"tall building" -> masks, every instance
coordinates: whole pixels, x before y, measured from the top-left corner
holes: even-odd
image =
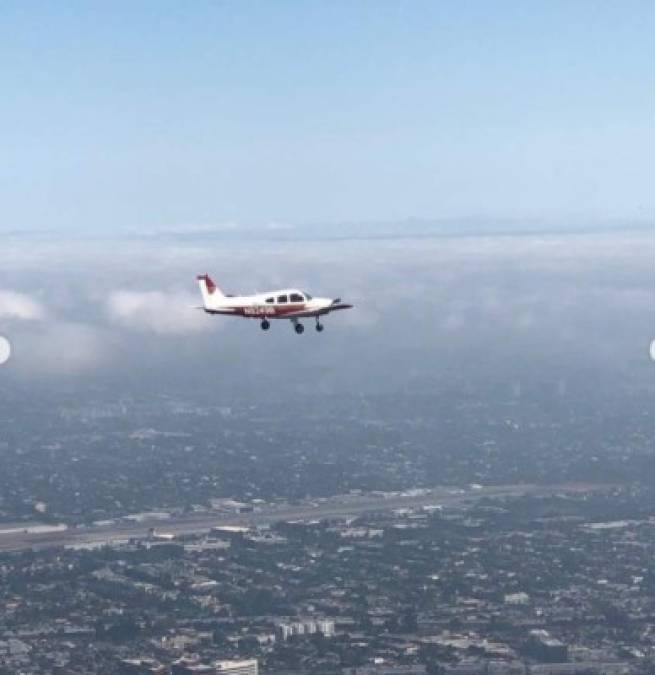
[[[321,619],[317,621],[317,629],[319,633],[321,633],[326,637],[330,637],[334,636],[335,630],[335,624],[334,620],[330,619]]]
[[[255,659],[250,659],[248,660],[225,660],[217,661],[213,664],[217,674],[242,675],[258,675],[258,661]]]

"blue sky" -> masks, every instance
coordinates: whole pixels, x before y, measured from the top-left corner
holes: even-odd
[[[582,222],[655,220],[655,190],[651,189],[655,146],[655,4],[648,2],[420,2],[202,2],[3,2],[0,6],[0,230],[41,230],[130,231],[226,223],[328,223],[337,221],[484,218]]]

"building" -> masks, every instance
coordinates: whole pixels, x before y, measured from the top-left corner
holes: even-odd
[[[168,672],[166,667],[152,659],[146,658],[140,659],[125,659],[120,662],[118,672],[122,675],[162,675]]]
[[[200,663],[196,660],[182,657],[171,665],[171,675],[215,675],[216,669],[212,666]]]
[[[517,660],[513,661],[508,661],[500,660],[498,661],[489,661],[487,665],[487,675],[526,675],[527,670],[525,664],[522,662]]]
[[[526,646],[526,653],[533,658],[544,663],[563,663],[568,661],[568,646],[559,640],[552,638],[548,632],[544,630],[534,630],[530,632],[530,637]]]
[[[258,661],[255,659],[250,659],[248,660],[223,660],[214,662],[214,667],[217,674],[244,675],[258,675]]]
[[[510,605],[528,605],[530,602],[530,597],[527,593],[523,592],[515,592],[517,593],[504,594],[504,603]]]
[[[425,665],[391,665],[387,666],[382,665],[378,666],[370,666],[347,668],[342,669],[342,675],[426,675],[427,671]]]
[[[278,625],[277,629],[281,640],[285,641],[290,638],[293,634],[293,630],[290,624],[284,623]]]
[[[293,636],[304,635],[309,635],[319,633],[326,637],[333,637],[335,633],[335,622],[331,619],[304,619],[300,621],[291,623],[280,623],[277,627],[278,634],[281,640],[286,640]]]
[[[334,636],[335,632],[335,624],[334,620],[330,619],[319,619],[316,624],[317,627],[317,631],[326,637],[330,637]]]
[[[576,662],[574,663],[544,664],[534,665],[529,668],[530,675],[628,675],[632,670],[629,664],[620,662],[612,663],[584,662]]]
[[[317,625],[315,621],[310,619],[303,621],[304,631],[307,634],[315,634],[317,631]]]

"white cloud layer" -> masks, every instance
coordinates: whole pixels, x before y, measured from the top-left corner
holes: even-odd
[[[478,365],[511,356],[510,362],[588,364],[600,369],[614,363],[636,363],[655,334],[655,268],[655,233],[616,233],[609,234],[460,237],[322,241],[238,241],[219,244],[211,238],[169,242],[116,240],[116,246],[96,241],[23,242],[0,247],[0,267],[12,289],[29,289],[29,294],[0,290],[0,331],[13,341],[16,365],[30,361],[29,370],[62,373],[110,370],[114,374],[155,370],[179,363],[196,375],[203,373],[207,363],[220,364],[223,378],[288,377],[290,362],[299,381],[311,381],[318,362],[329,375],[343,371],[373,383],[383,362],[385,372],[404,377],[411,367]],[[318,338],[311,329],[299,340],[286,322],[278,322],[264,336],[255,323],[208,316],[193,307],[201,303],[194,277],[208,271],[225,291],[245,293],[295,285],[316,295],[340,296],[356,305],[354,310],[325,318],[326,331]],[[47,295],[47,308],[37,301]]]
[[[111,320],[119,322],[123,327],[144,331],[149,331],[160,334],[184,334],[200,332],[209,328],[210,324],[203,312],[195,308],[199,303],[199,296],[177,292],[173,293],[166,293],[159,291],[115,291],[110,294],[107,303],[107,311]]]
[[[29,296],[25,294],[12,291],[0,291],[0,319],[38,320],[44,318],[45,312],[41,304],[34,300]]]

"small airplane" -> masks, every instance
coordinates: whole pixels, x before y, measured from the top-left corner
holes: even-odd
[[[270,329],[270,319],[290,319],[297,334],[304,333],[304,327],[299,319],[315,317],[317,331],[322,332],[324,327],[319,318],[333,311],[351,309],[353,305],[342,302],[340,298],[314,298],[310,295],[296,289],[284,289],[249,295],[234,295],[224,294],[207,274],[197,276],[203,301],[201,309],[210,314],[230,315],[258,319],[263,330]]]

